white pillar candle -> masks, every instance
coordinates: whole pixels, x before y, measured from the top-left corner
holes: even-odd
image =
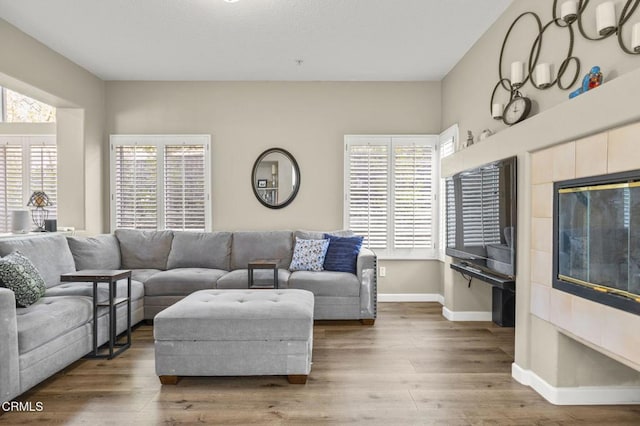
[[[577,2],[574,0],[568,0],[561,4],[560,15],[563,20],[567,23],[571,23],[575,21],[577,17]]]
[[[276,174],[277,173],[277,169],[275,164],[272,164],[272,175]]]
[[[511,84],[515,86],[523,84],[524,79],[524,63],[519,61],[511,63]]]
[[[546,63],[541,63],[536,66],[535,71],[535,82],[538,86],[542,88],[546,88],[550,86],[552,78],[551,77],[551,69],[550,64]]]
[[[632,30],[632,49],[636,52],[640,52],[640,22],[633,25]]]
[[[502,118],[503,114],[503,104],[495,103],[496,104],[492,104],[492,117],[496,119],[498,119]]]
[[[598,33],[602,36],[605,36],[615,32],[617,27],[615,11],[615,6],[613,2],[609,1],[601,4],[596,7],[596,25]]]

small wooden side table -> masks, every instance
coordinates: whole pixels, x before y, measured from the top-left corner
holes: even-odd
[[[123,352],[131,346],[131,270],[83,270],[75,272],[63,274],[59,277],[62,282],[93,282],[93,291],[92,295],[93,303],[93,354],[86,356],[92,358],[104,358],[111,359]],[[109,317],[108,352],[99,354],[97,337],[98,333],[98,307],[108,307],[109,311],[108,315]],[[116,339],[117,335],[116,330],[116,307],[125,303],[127,306],[127,337],[125,342],[121,343],[117,343]],[[117,281],[127,278],[127,297],[116,297],[116,287]],[[102,302],[98,301],[98,283],[107,283],[109,292],[108,300]]]
[[[277,260],[256,260],[248,263],[248,289],[265,289],[269,288],[278,289],[278,275]],[[270,286],[256,285],[254,281],[254,269],[267,269],[265,270],[273,269],[273,284]]]

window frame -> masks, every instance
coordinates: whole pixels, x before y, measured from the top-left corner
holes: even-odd
[[[112,233],[116,228],[116,157],[116,151],[115,146],[125,145],[132,146],[156,146],[156,174],[157,194],[156,201],[157,217],[156,230],[164,230],[165,220],[165,178],[164,167],[165,163],[164,152],[164,147],[168,145],[203,145],[205,150],[204,160],[205,164],[204,170],[205,220],[205,232],[212,232],[212,226],[211,168],[211,136],[207,134],[111,134],[110,139],[110,218],[110,228]]]
[[[439,226],[439,189],[440,173],[439,150],[439,136],[434,134],[388,135],[344,135],[343,193],[343,226],[346,230],[350,225],[350,214],[349,210],[350,200],[350,147],[366,145],[387,145],[388,149],[387,215],[387,231],[386,235],[387,249],[374,249],[379,259],[386,260],[438,260]],[[394,248],[394,240],[395,218],[394,214],[395,200],[395,161],[394,148],[398,145],[406,145],[413,142],[418,142],[423,145],[432,147],[431,181],[432,194],[431,213],[431,248],[398,249]]]

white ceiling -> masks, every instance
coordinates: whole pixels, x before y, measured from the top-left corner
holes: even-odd
[[[388,81],[441,80],[513,0],[240,0],[234,4],[221,0],[0,0],[0,17],[104,80],[207,80]]]

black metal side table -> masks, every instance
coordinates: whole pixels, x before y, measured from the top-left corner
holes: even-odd
[[[248,289],[267,289],[271,288],[276,289],[278,288],[278,275],[277,260],[256,260],[248,263]],[[261,285],[256,285],[254,279],[254,270],[257,269],[273,270],[273,284],[269,286]]]
[[[62,282],[93,282],[93,288],[92,296],[93,302],[93,354],[87,356],[91,358],[103,358],[112,359],[127,349],[131,346],[131,270],[82,270],[80,271],[64,274],[60,278]],[[108,316],[108,343],[109,347],[107,353],[99,353],[97,336],[98,334],[98,307],[108,307],[109,311]],[[116,322],[116,307],[126,302],[127,307],[127,334],[125,342],[119,343],[116,340],[117,335]],[[125,278],[127,279],[127,297],[116,297],[116,285],[118,281]],[[108,283],[108,300],[104,301],[98,301],[98,287],[99,283]]]

